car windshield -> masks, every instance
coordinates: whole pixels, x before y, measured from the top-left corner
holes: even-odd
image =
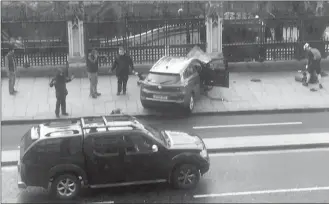
[[[160,141],[165,145],[167,145],[166,141],[164,137],[164,136],[161,131],[160,132],[157,128],[150,126],[152,125],[144,125],[145,130],[148,132],[149,132],[149,134],[159,141]]]
[[[151,73],[153,72],[149,73],[146,79],[146,81],[158,84],[175,84],[179,82],[180,80],[180,75],[178,74],[171,74],[155,73]]]

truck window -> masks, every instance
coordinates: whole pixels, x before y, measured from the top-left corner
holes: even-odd
[[[120,143],[122,136],[108,135],[103,135],[99,136],[93,136],[92,141],[93,153],[99,156],[104,156],[108,155],[109,156],[114,155],[118,155],[119,153]]]
[[[153,142],[148,138],[139,133],[134,133],[132,134],[126,135],[124,136],[125,148],[126,153],[131,154],[145,153],[149,153],[152,152],[152,148]]]

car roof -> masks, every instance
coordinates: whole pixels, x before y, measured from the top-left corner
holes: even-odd
[[[150,72],[157,73],[177,74],[181,74],[186,68],[194,58],[180,57],[170,56],[167,56],[163,57],[156,62],[150,70]]]

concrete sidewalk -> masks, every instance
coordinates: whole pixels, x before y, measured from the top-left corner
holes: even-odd
[[[247,112],[290,110],[293,109],[329,109],[329,81],[328,77],[323,78],[324,84],[324,89],[312,93],[309,88],[314,87],[319,87],[314,85],[307,88],[300,83],[295,82],[294,78],[296,72],[246,73],[230,73],[230,88],[215,88],[208,93],[208,96],[202,96],[201,100],[197,101],[194,112],[200,114],[238,112],[249,111]],[[139,98],[139,94],[140,88],[137,84],[137,77],[131,76],[128,82],[128,94],[125,96],[116,96],[116,78],[112,76],[101,76],[99,79],[99,90],[103,95],[95,100],[89,97],[89,80],[85,78],[76,79],[68,84],[67,110],[71,117],[75,117],[110,114],[113,109],[120,108],[126,113],[134,115],[157,115],[162,113],[152,110],[147,110],[142,107]],[[49,87],[49,78],[18,78],[17,83],[17,90],[19,91],[15,97],[8,94],[8,79],[4,78],[2,82],[2,121],[6,122],[18,120],[23,121],[30,120],[55,119],[55,114],[54,112],[56,99],[54,89]],[[253,82],[253,79],[260,79],[260,82]]]

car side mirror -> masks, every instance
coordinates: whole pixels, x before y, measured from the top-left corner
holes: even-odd
[[[158,152],[158,146],[156,145],[152,145],[152,152],[155,152],[153,153]]]

